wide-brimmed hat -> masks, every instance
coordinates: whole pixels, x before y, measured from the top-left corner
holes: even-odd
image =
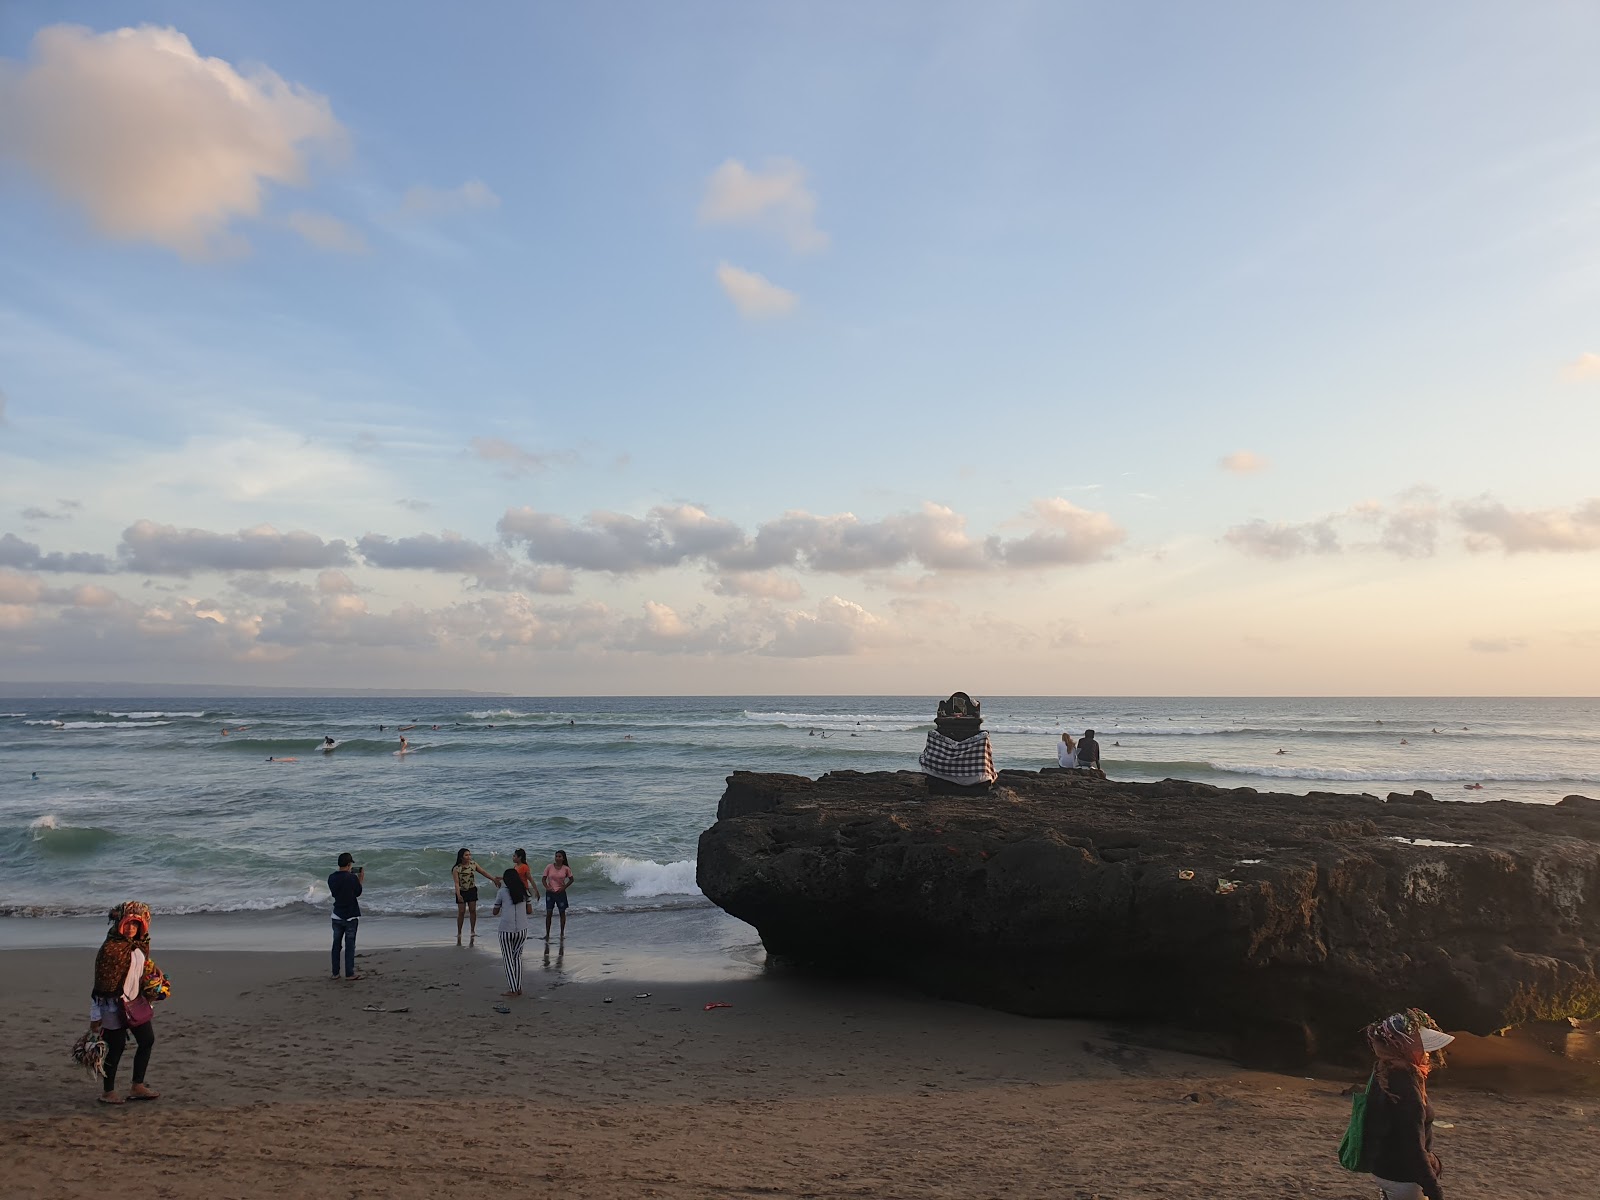
[[[1419,1009],[1411,1009],[1397,1012],[1368,1028],[1369,1037],[1388,1042],[1399,1042],[1414,1036],[1418,1038],[1425,1053],[1433,1053],[1441,1050],[1455,1040],[1453,1036],[1439,1029],[1431,1016]]]

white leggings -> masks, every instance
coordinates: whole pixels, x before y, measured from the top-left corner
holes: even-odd
[[[1424,1200],[1425,1194],[1421,1186],[1414,1183],[1390,1181],[1374,1176],[1374,1181],[1379,1187],[1381,1200]]]
[[[520,991],[520,970],[524,944],[527,936],[525,932],[509,932],[501,931],[499,935],[501,949],[510,991]]]

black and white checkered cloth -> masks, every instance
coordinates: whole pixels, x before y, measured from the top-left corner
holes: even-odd
[[[957,785],[970,786],[994,782],[997,775],[994,765],[989,737],[985,731],[962,741],[955,741],[936,731],[929,731],[926,745],[919,759],[919,765],[925,774]]]

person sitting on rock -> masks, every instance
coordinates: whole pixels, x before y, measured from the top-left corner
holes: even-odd
[[[1069,732],[1064,731],[1056,748],[1059,766],[1065,769],[1075,769],[1079,766],[1077,746]]]
[[[1091,769],[1102,773],[1100,748],[1093,729],[1087,729],[1077,744],[1077,763],[1079,767]]]

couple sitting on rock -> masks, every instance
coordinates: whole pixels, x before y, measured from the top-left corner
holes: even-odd
[[[1062,768],[1092,770],[1103,777],[1104,773],[1101,768],[1100,749],[1093,729],[1087,729],[1081,739],[1075,743],[1069,732],[1063,732],[1060,742],[1057,746],[1058,763]]]

